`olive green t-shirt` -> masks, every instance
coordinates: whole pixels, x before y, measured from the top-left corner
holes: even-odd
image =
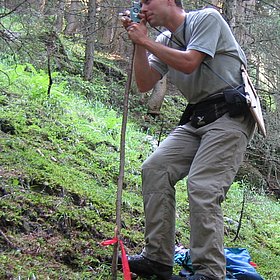
[[[153,54],[149,55],[149,64],[163,76],[168,73],[170,79],[178,88],[187,99],[189,103],[196,103],[214,94],[222,91],[230,86],[236,86],[241,84],[241,73],[240,68],[242,63],[246,65],[246,57],[233,35],[228,25],[219,12],[211,8],[200,10],[186,13],[185,22],[172,34],[168,31],[164,32],[157,37],[156,41],[162,44],[181,50],[196,50],[208,54],[203,62],[192,74],[186,74],[176,70],[161,61]],[[206,63],[214,70],[212,71],[203,63]],[[218,77],[213,71],[221,76],[225,81]]]

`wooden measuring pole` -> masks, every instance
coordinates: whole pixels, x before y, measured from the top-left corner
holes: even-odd
[[[128,71],[128,76],[126,84],[123,105],[123,114],[121,131],[120,150],[120,160],[119,169],[118,186],[117,190],[116,209],[116,223],[115,236],[120,241],[121,223],[121,217],[122,201],[123,181],[124,177],[125,157],[125,145],[126,131],[128,115],[128,111],[129,93],[131,89],[131,85],[133,73],[133,67],[135,51],[135,46],[133,43],[133,47],[132,56],[129,64]],[[118,241],[114,246],[113,256],[112,261],[112,279],[115,280],[117,279],[117,274],[118,256],[119,246]]]

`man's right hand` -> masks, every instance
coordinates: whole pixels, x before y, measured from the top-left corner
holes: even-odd
[[[138,14],[141,19],[140,23],[133,22],[129,16],[129,12],[128,10],[121,19],[122,24],[127,31],[130,39],[136,44],[135,49],[136,50],[135,55],[134,68],[136,81],[138,88],[140,92],[146,92],[152,89],[156,83],[161,77],[160,73],[150,67],[147,56],[147,50],[146,52],[145,42],[152,41],[148,37],[148,30],[146,25],[147,23],[145,14]]]
[[[124,15],[121,19],[123,26],[127,31],[130,39],[136,44],[143,45],[144,40],[148,39],[147,35],[148,33],[147,27],[146,26],[147,22],[144,14],[139,14],[139,16],[141,19],[140,23],[132,22],[131,18],[129,16],[129,11],[125,11],[125,17]]]

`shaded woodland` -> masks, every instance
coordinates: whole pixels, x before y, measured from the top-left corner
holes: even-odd
[[[115,226],[115,193],[118,174],[118,161],[120,125],[123,108],[123,95],[131,58],[132,46],[120,23],[120,13],[131,7],[133,2],[126,0],[0,0],[0,201],[0,279],[111,279],[110,264],[107,258],[110,253],[100,246],[100,242],[112,236]],[[247,55],[249,72],[260,96],[268,135],[265,139],[257,132],[249,145],[245,160],[224,204],[226,245],[234,247],[248,247],[266,280],[278,280],[279,249],[280,145],[280,93],[279,89],[280,59],[279,47],[280,41],[279,0],[257,0],[195,1],[184,1],[185,10],[190,10],[212,6],[221,12]],[[122,228],[124,233],[123,239],[128,253],[138,252],[142,248],[144,223],[141,193],[140,164],[158,144],[177,124],[187,102],[167,79],[162,79],[151,92],[141,96],[133,82],[129,102],[129,118],[130,123],[127,145],[128,162],[124,184]],[[188,245],[188,206],[186,198],[186,181],[181,181],[176,188],[178,219],[176,237],[178,243]],[[151,36],[155,37],[159,32],[150,28]]]
[[[14,13],[20,15],[22,22],[11,22],[10,25],[1,24],[0,29],[1,49],[4,56],[8,56],[18,62],[24,57],[28,57],[38,67],[48,69],[50,80],[49,89],[52,83],[51,71],[65,71],[73,74],[82,75],[84,79],[94,83],[93,69],[96,67],[108,75],[118,79],[123,79],[125,75],[127,62],[132,48],[120,24],[120,13],[131,7],[131,1],[73,0],[42,0],[38,1],[28,0],[19,0],[9,1],[1,0],[0,5],[1,11],[0,18],[8,17]],[[210,6],[220,11],[232,29],[237,39],[245,51],[249,62],[249,71],[261,98],[268,134],[266,140],[257,134],[251,143],[248,151],[244,170],[239,171],[243,174],[247,174],[249,180],[253,180],[261,189],[280,195],[279,187],[280,169],[279,165],[280,151],[279,136],[280,130],[279,119],[279,101],[280,97],[279,88],[280,61],[279,46],[279,1],[275,0],[257,1],[253,0],[213,1],[184,1],[186,11]],[[146,100],[149,112],[158,114],[165,96],[178,94],[164,79],[155,88]],[[95,59],[95,53],[102,53],[110,55],[112,59],[118,62],[124,73]],[[157,31],[151,29],[151,36],[157,36]],[[67,43],[71,40],[71,46]],[[134,95],[138,91],[134,89]]]

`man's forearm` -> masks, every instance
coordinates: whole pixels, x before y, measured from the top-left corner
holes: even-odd
[[[163,62],[175,69],[184,73],[189,74],[193,72],[203,60],[206,55],[204,53],[193,50],[186,50],[182,51],[165,46],[159,43],[153,41],[149,39],[146,39],[141,46],[159,58]]]
[[[147,56],[147,50],[141,46],[137,45],[135,45],[136,49],[135,51],[134,68],[136,81],[138,88],[141,92],[145,92],[151,90],[154,86],[156,82],[160,79],[160,74],[152,68],[150,67]]]

